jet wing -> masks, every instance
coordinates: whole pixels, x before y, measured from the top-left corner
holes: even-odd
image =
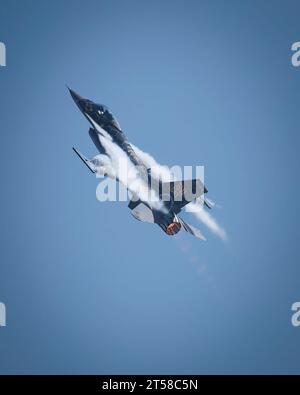
[[[74,152],[78,155],[78,156],[89,169],[92,173],[97,173],[98,175],[107,176],[114,179],[114,178],[117,179],[115,172],[112,166],[111,161],[108,155],[104,154],[99,154],[89,159],[87,158],[82,154],[75,148],[73,147]]]
[[[89,169],[92,173],[96,173],[96,169],[94,165],[86,158],[74,147],[72,147],[73,150],[83,162]]]
[[[199,239],[203,240],[205,241],[206,239],[204,235],[202,234],[200,230],[196,228],[191,225],[186,223],[182,218],[178,217],[177,217],[185,231],[193,235]]]

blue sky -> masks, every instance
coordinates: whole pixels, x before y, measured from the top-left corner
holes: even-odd
[[[291,326],[291,304],[300,300],[299,235],[299,129],[300,69],[291,65],[291,44],[300,40],[298,15],[300,10],[298,1],[117,1],[5,1],[1,2],[0,39],[7,46],[7,67],[0,68],[1,176],[2,184],[1,205],[0,298],[7,308],[7,327],[0,329],[0,373],[166,373],[299,373],[300,329]],[[221,206],[212,213],[229,234],[227,244],[199,225],[209,240],[201,242],[186,234],[169,238],[157,227],[135,221],[124,203],[98,202],[95,195],[97,181],[71,151],[73,144],[89,157],[97,153],[87,133],[89,126],[72,101],[65,84],[82,94],[111,108],[131,142],[151,154],[161,163],[169,165],[204,165],[208,195]],[[184,218],[196,224],[189,213]]]

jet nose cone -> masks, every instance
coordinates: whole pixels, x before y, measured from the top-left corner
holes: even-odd
[[[77,103],[81,100],[84,100],[84,98],[82,97],[77,93],[68,87],[70,93],[72,97],[76,104],[79,104]]]

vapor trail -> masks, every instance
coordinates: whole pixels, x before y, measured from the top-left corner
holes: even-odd
[[[138,147],[130,143],[130,144],[139,157],[145,165],[147,168],[151,168],[151,175],[155,178],[160,178],[163,182],[167,182],[173,180],[174,176],[171,173],[168,167],[160,164],[154,159],[154,157],[138,148]]]
[[[145,202],[150,202],[151,206],[159,210],[164,210],[164,206],[162,202],[161,202],[153,189],[149,189],[148,185],[138,172],[138,170],[131,161],[126,154],[117,144],[112,141],[105,138],[100,135],[100,141],[111,160],[111,165],[117,177],[122,184],[136,197]]]
[[[227,236],[225,230],[222,228],[220,226],[217,222],[211,215],[211,214],[204,210],[203,204],[199,202],[195,201],[190,203],[186,206],[186,211],[190,212],[191,213],[199,220],[205,225],[215,234],[220,237],[223,241],[227,241]]]

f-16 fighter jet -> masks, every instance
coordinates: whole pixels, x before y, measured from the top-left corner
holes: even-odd
[[[90,123],[89,135],[97,149],[99,154],[92,158],[88,159],[80,153],[77,149],[73,148],[74,151],[88,168],[91,172],[96,173],[114,178],[121,182],[114,170],[107,147],[106,142],[117,145],[136,168],[140,177],[145,183],[149,190],[154,190],[160,205],[139,195],[133,197],[128,206],[133,216],[140,221],[154,223],[158,224],[167,235],[174,235],[182,229],[200,239],[205,240],[205,238],[200,231],[191,225],[187,224],[183,219],[178,216],[184,206],[199,197],[207,193],[207,189],[199,179],[164,182],[160,179],[152,181],[151,169],[147,167],[143,161],[134,150],[128,141],[118,122],[109,109],[104,105],[95,103],[88,99],[84,98],[69,88],[70,93],[77,106]],[[211,209],[210,203],[203,198],[204,204]]]

